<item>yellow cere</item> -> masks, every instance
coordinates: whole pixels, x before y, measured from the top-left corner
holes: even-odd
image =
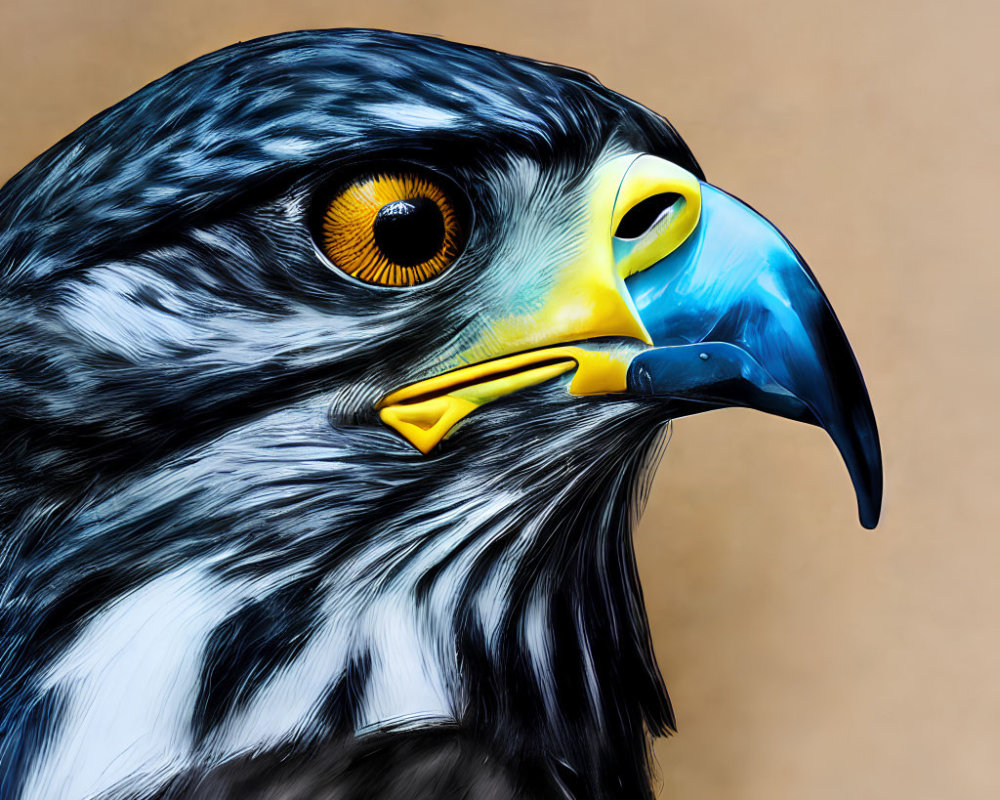
[[[650,266],[667,256],[688,237],[700,218],[700,184],[693,174],[656,156],[632,154],[612,158],[596,169],[590,180],[590,197],[578,255],[561,266],[540,307],[524,314],[501,317],[459,358],[467,364],[531,349],[604,337],[630,338],[652,346],[652,341],[641,320],[624,282],[625,278]],[[667,192],[677,193],[684,199],[677,213],[671,213],[636,240],[621,261],[616,261],[612,244],[614,231],[624,215],[644,198]],[[505,352],[496,352],[496,342],[502,342]]]
[[[620,185],[612,213],[610,231],[615,231],[626,213],[645,198],[668,192],[678,194],[682,199],[677,210],[667,215],[641,236],[629,253],[616,263],[616,271],[622,279],[645,269],[661,260],[684,242],[699,223],[701,207],[701,193],[699,181],[693,174],[673,163],[651,155],[642,155],[632,161]]]
[[[429,176],[421,173],[401,171],[367,174],[360,176],[339,191],[328,204],[323,215],[320,240],[325,253],[334,265],[346,273],[364,282],[394,287],[411,286],[427,281],[443,272],[459,255],[462,242],[461,223],[454,204],[440,185]],[[421,199],[431,200],[440,211],[443,222],[443,238],[437,250],[424,261],[414,264],[397,264],[379,248],[375,238],[375,222],[380,210],[391,203]]]
[[[625,392],[628,365],[637,352],[652,344],[623,280],[663,259],[688,237],[700,219],[701,195],[697,177],[664,159],[649,155],[632,154],[609,159],[592,175],[586,226],[577,255],[559,268],[540,307],[528,313],[498,318],[484,335],[457,358],[458,364],[471,364],[393,391],[377,404],[381,419],[424,453],[430,452],[460,420],[479,407],[508,394],[575,370],[568,389],[572,394],[589,395]],[[664,192],[680,195],[680,201],[633,241],[623,256],[616,260],[613,245],[614,231],[626,213],[645,199]],[[631,340],[632,345],[608,350],[577,345],[591,339]]]

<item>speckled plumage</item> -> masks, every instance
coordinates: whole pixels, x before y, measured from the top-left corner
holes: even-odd
[[[0,511],[3,576],[0,612],[0,797],[39,800],[55,797],[244,797],[249,775],[260,798],[393,796],[393,780],[421,788],[412,797],[453,796],[457,780],[491,797],[649,797],[648,735],[664,733],[674,722],[652,654],[631,546],[631,526],[663,411],[626,398],[570,398],[558,382],[512,395],[471,419],[430,458],[422,456],[377,423],[372,401],[393,387],[426,374],[486,324],[484,308],[512,302],[501,276],[564,255],[559,236],[578,212],[581,180],[602,154],[625,146],[660,155],[701,175],[686,147],[664,120],[579,72],[433,39],[370,30],[291,33],[234,46],[184,66],[87,123],[20,172],[0,192]],[[451,176],[468,194],[477,218],[464,256],[442,279],[404,294],[344,281],[318,256],[310,234],[311,197],[340,169],[386,157],[417,162]]]

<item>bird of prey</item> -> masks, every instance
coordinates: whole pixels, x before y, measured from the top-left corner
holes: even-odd
[[[86,123],[24,168],[0,191],[0,796],[5,800],[480,798],[651,798],[649,741],[673,729],[674,718],[652,651],[630,536],[668,420],[725,405],[751,407],[825,427],[848,464],[865,526],[877,523],[882,469],[874,417],[855,358],[827,300],[797,252],[766,219],[710,182],[669,122],[579,71],[442,40],[380,31],[335,30],[288,33],[236,45],[186,64]]]

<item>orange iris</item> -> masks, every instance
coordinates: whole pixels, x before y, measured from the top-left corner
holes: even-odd
[[[460,254],[462,226],[454,204],[441,186],[425,175],[403,171],[362,174],[338,192],[328,204],[322,218],[320,237],[325,254],[339,269],[364,282],[388,286],[410,286],[424,282],[442,273]]]

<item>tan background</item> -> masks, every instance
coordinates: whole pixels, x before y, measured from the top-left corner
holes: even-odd
[[[884,524],[873,534],[857,526],[849,482],[832,446],[818,430],[745,411],[718,412],[678,423],[638,536],[641,564],[657,650],[678,714],[680,735],[658,744],[663,797],[689,800],[769,798],[1000,798],[1000,609],[996,410],[1000,369],[996,341],[1000,280],[996,243],[1000,190],[1000,65],[994,56],[1000,15],[996,1],[852,0],[845,2],[573,0],[474,5],[470,0],[323,1],[228,0],[1,0],[0,19],[0,176],[6,177],[86,118],[184,61],[237,40],[299,27],[371,26],[434,34],[585,68],[609,85],[668,115],[684,135],[713,181],[749,201],[781,226],[811,263],[840,315],[866,375],[883,436],[887,477]]]

